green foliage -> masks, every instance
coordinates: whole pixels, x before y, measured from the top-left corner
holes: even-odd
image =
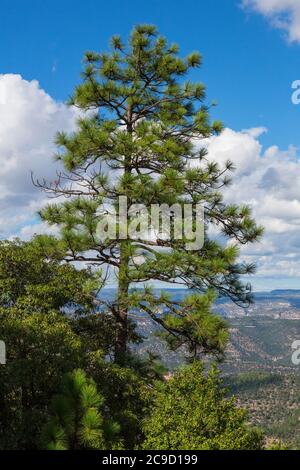
[[[189,72],[201,64],[201,57],[196,51],[181,59],[178,46],[167,42],[152,25],[138,25],[133,30],[126,44],[119,36],[113,36],[109,53],[86,52],[83,80],[75,89],[70,103],[87,112],[79,119],[77,130],[71,134],[60,133],[57,137],[58,153],[56,157],[65,168],[56,182],[39,184],[47,193],[65,197],[64,201],[49,205],[41,211],[42,220],[60,226],[60,236],[57,242],[59,249],[65,250],[65,260],[88,262],[109,268],[117,273],[118,287],[118,301],[105,307],[116,319],[116,334],[115,357],[120,363],[130,341],[128,317],[143,308],[167,333],[167,338],[173,347],[185,344],[192,353],[212,353],[219,356],[224,349],[227,336],[225,323],[210,312],[211,289],[238,302],[247,303],[251,300],[251,287],[240,282],[240,275],[252,273],[255,267],[238,262],[238,245],[256,241],[262,235],[262,228],[255,224],[248,207],[224,204],[221,189],[230,183],[229,174],[235,169],[229,160],[223,167],[209,158],[202,140],[222,131],[222,123],[210,121],[209,107],[205,102],[205,86],[201,83],[193,83],[187,79]],[[207,229],[203,248],[192,251],[186,249],[186,239],[176,240],[173,230],[167,240],[159,236],[155,242],[147,240],[141,231],[139,239],[121,240],[120,231],[127,223],[118,225],[115,239],[97,237],[97,225],[106,215],[98,208],[101,204],[118,209],[119,196],[126,196],[128,208],[133,204],[143,204],[149,209],[151,204],[178,204],[182,211],[184,203],[201,204],[205,207],[205,227],[213,226],[234,243],[218,243],[209,239]],[[140,297],[129,295],[132,285],[144,286],[145,282],[153,280],[185,285],[199,294],[189,300],[190,304],[174,304],[170,299],[165,302],[146,291]],[[53,250],[54,240],[43,236],[37,240],[45,250]],[[166,315],[156,314],[160,308]]]
[[[206,376],[202,363],[194,362],[193,364],[177,371],[173,377],[158,388],[153,409],[149,418],[145,420],[144,428],[145,438],[143,449],[166,450],[222,450],[233,449],[240,450],[244,449],[253,450],[261,449],[263,445],[261,432],[249,428],[246,423],[246,415],[244,411],[236,406],[234,399],[226,397],[226,391],[222,386],[222,382],[214,366]]]
[[[5,341],[7,349],[7,364],[0,369],[0,449],[34,449],[38,447],[41,430],[49,415],[49,404],[53,395],[58,393],[63,375],[79,367],[83,369],[96,381],[98,389],[105,399],[104,419],[106,433],[110,432],[107,424],[112,420],[119,423],[120,428],[118,442],[111,445],[125,445],[129,448],[133,448],[141,433],[140,424],[145,415],[149,401],[146,396],[147,386],[160,376],[156,360],[142,361],[128,357],[126,368],[119,368],[111,362],[105,362],[104,357],[113,356],[116,325],[114,317],[107,315],[104,311],[96,312],[94,308],[97,304],[94,274],[87,270],[78,271],[70,265],[61,264],[62,257],[57,248],[46,256],[37,240],[26,244],[17,240],[13,242],[1,242],[0,247],[0,290],[1,294],[0,319],[0,338]],[[140,340],[131,326],[128,335],[132,341]]]
[[[97,391],[96,386],[92,379],[88,379],[84,371],[78,369],[71,373],[67,374],[64,378],[63,382],[62,393],[53,399],[51,408],[54,416],[44,430],[44,441],[48,450],[65,450],[104,449],[111,448],[111,441],[120,429],[116,423],[104,422],[103,415],[103,400]]]
[[[40,246],[34,242],[28,243],[15,240],[0,242],[0,337],[6,343],[7,355],[7,364],[0,368],[0,448],[13,449],[36,448],[38,444],[38,436],[47,415],[48,406],[52,395],[57,392],[63,375],[79,366],[83,359],[87,347],[76,331],[76,315],[86,315],[93,307],[95,288],[93,274],[87,270],[78,271],[70,265],[61,264],[62,256],[57,247],[46,257]],[[75,317],[63,315],[71,308]]]
[[[60,237],[37,236],[29,244],[18,240],[0,242],[0,336],[7,345],[7,365],[0,369],[0,447],[4,449],[37,449],[42,429],[47,422],[43,433],[44,447],[54,450],[73,449],[216,449],[259,449],[262,444],[261,434],[247,427],[245,413],[226,395],[215,367],[206,375],[198,362],[177,372],[170,381],[162,382],[162,370],[154,356],[142,361],[128,353],[127,343],[142,341],[135,331],[134,319],[137,313],[149,315],[173,349],[183,346],[192,355],[212,353],[221,359],[228,337],[226,322],[213,313],[211,307],[217,295],[225,294],[237,302],[248,303],[251,299],[251,288],[240,281],[240,275],[252,273],[255,267],[238,262],[238,245],[258,240],[263,230],[255,224],[248,207],[224,204],[220,190],[230,183],[231,161],[222,166],[208,158],[203,140],[222,131],[222,123],[210,121],[204,85],[186,80],[189,72],[201,64],[201,57],[196,51],[181,59],[178,46],[167,42],[152,25],[139,25],[134,28],[126,45],[118,36],[112,37],[110,53],[87,52],[82,83],[76,87],[70,103],[82,110],[76,131],[70,135],[59,133],[56,140],[58,151],[56,157],[64,169],[54,182],[36,184],[52,195],[66,197],[62,201],[47,206],[41,212],[42,219],[59,227]],[[189,251],[186,246],[187,239],[177,240],[172,229],[168,239],[160,236],[154,241],[148,240],[141,230],[139,238],[122,239],[120,232],[131,220],[118,224],[115,239],[98,238],[97,227],[105,216],[101,205],[118,210],[118,198],[122,196],[127,198],[127,205],[178,204],[182,213],[185,204],[202,204],[205,209],[205,236],[203,248]],[[152,280],[187,286],[193,293],[177,303],[164,292],[158,295],[144,284]],[[99,299],[98,294],[112,270],[117,274],[118,293],[115,300]],[[227,243],[218,243],[208,238],[210,226],[217,227]],[[103,273],[92,269],[75,270],[72,262],[81,262],[103,268]],[[136,285],[145,287],[138,290],[131,289]]]
[[[272,374],[266,371],[250,371],[248,372],[239,374],[233,377],[233,381],[229,379],[229,383],[230,389],[233,393],[244,391],[256,393],[268,386],[276,385],[280,385],[282,381],[280,375]]]
[[[270,440],[267,445],[266,450],[273,451],[281,451],[292,450],[290,445],[280,440]]]
[[[101,351],[101,356],[109,356],[111,360],[113,360],[114,354],[114,350],[116,339],[116,321],[114,317],[106,312],[94,312],[83,315],[76,316],[70,319],[73,329],[79,336],[86,354],[88,355],[95,352]],[[135,325],[131,322],[128,326],[128,337],[131,342],[137,344],[143,340],[135,330]]]
[[[16,307],[0,309],[0,337],[5,341],[7,350],[7,364],[0,368],[0,448],[5,449],[33,449],[37,447],[39,434],[45,419],[50,398],[58,389],[62,375],[79,364],[81,349],[80,341],[73,331],[67,319],[57,312],[51,310],[46,313],[36,312],[28,312]]]
[[[143,445],[144,434],[143,423],[149,418],[154,397],[153,382],[160,381],[164,372],[154,355],[143,361],[129,355],[122,367],[103,358],[113,355],[116,328],[115,317],[106,313],[105,309],[97,314],[94,310],[96,298],[95,282],[99,282],[89,270],[78,271],[70,265],[62,263],[62,252],[54,245],[47,255],[39,239],[34,239],[30,244],[17,241],[0,243],[0,337],[5,340],[7,349],[7,365],[0,369],[0,448],[5,449],[34,449],[40,446],[40,435],[45,422],[49,423],[45,432],[45,445],[50,449],[77,448],[119,448],[132,449]],[[212,324],[206,322],[210,304],[213,300],[213,294],[209,291],[206,296],[190,295],[180,305],[192,313],[191,322],[198,322],[198,330],[193,327],[194,334],[202,334],[201,343],[205,344],[205,337],[216,343],[207,344],[207,349],[220,352],[218,324],[226,332],[225,326],[217,316]],[[144,312],[151,304],[153,311],[162,305],[172,305],[166,292],[155,298],[150,288],[143,291],[132,291],[129,295],[132,307],[143,305]],[[188,312],[179,328],[175,323],[177,312],[172,315],[165,314],[161,316],[166,325],[174,331],[184,327],[187,335],[191,333]],[[128,328],[130,341],[139,341],[133,327]],[[64,383],[62,393],[57,396],[64,375]],[[49,411],[49,404],[54,395],[53,404]]]
[[[45,254],[39,243],[35,241],[28,243],[17,240],[11,241],[0,241],[0,306],[7,308],[13,307],[42,312],[46,312],[53,309],[60,310],[72,306],[73,310],[77,309],[78,313],[83,313],[92,308],[96,286],[99,286],[99,279],[88,270],[76,270],[72,265],[62,264],[63,256],[57,245],[56,250]]]
[[[191,354],[195,351],[205,354],[213,353],[218,357],[222,358],[224,349],[228,340],[227,322],[218,315],[211,313],[211,306],[215,298],[214,293],[209,289],[206,294],[201,295],[195,294],[188,295],[180,302],[174,302],[165,292],[161,292],[160,296],[154,295],[152,288],[146,288],[142,291],[138,290],[132,291],[129,298],[132,306],[136,306],[140,312],[148,313],[153,320],[164,327],[159,335],[165,339],[173,351],[185,345]]]
[[[132,360],[126,365],[121,367],[120,365],[103,361],[103,359],[98,360],[95,358],[89,365],[88,371],[95,381],[98,388],[104,396],[106,405],[109,411],[109,415],[111,419],[120,424],[120,439],[123,443],[124,449],[134,449],[137,444],[141,442],[142,436],[142,422],[149,412],[150,404],[152,401],[151,385],[153,380],[162,377],[158,371],[154,375],[153,363],[150,361],[132,364]]]

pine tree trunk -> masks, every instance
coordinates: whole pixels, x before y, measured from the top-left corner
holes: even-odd
[[[128,329],[128,312],[127,299],[129,287],[128,277],[128,262],[129,260],[127,252],[127,241],[121,242],[120,255],[119,283],[118,286],[118,308],[117,329],[116,334],[115,357],[115,361],[118,363],[122,363],[125,357],[127,349]]]
[[[116,336],[115,357],[115,362],[123,364],[127,350],[128,334],[128,305],[129,279],[128,273],[130,257],[128,253],[128,250],[130,242],[127,240],[123,240],[120,244],[120,258],[118,292],[118,312]],[[132,135],[133,131],[132,120],[132,110],[130,105],[127,111],[127,132]],[[125,155],[124,164],[124,173],[131,174],[131,155]],[[127,203],[127,212],[130,201],[128,198]]]

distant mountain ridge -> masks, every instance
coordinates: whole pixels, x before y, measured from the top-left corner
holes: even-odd
[[[270,292],[256,292],[254,296],[254,304],[247,309],[236,305],[227,298],[219,298],[215,304],[213,310],[226,318],[229,324],[231,339],[223,369],[228,373],[264,369],[270,372],[293,372],[300,376],[300,367],[293,365],[291,359],[293,351],[291,346],[295,340],[300,340],[300,289],[277,289]],[[136,320],[138,330],[146,339],[137,349],[139,354],[144,355],[148,350],[159,354],[165,364],[171,368],[180,364],[184,359],[183,354],[178,352],[170,352],[165,346],[161,339],[155,336],[159,329],[146,314],[141,316],[137,315]],[[175,301],[180,301],[190,292],[186,289],[164,289],[154,288],[158,295],[161,290],[168,291]],[[106,289],[103,293],[107,300],[112,300],[116,293],[116,289]],[[133,320],[135,315],[131,315]]]
[[[270,293],[270,295],[287,295],[300,294],[300,289],[275,289],[277,290],[272,290]]]

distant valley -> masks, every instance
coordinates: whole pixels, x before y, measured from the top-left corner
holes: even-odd
[[[292,344],[295,340],[300,340],[300,290],[277,290],[270,292],[258,292],[254,294],[255,301],[249,308],[241,308],[228,299],[224,298],[218,299],[213,310],[228,320],[231,339],[227,350],[226,359],[222,367],[226,373],[241,372],[263,368],[268,371],[293,373],[300,374],[300,366],[293,365],[291,359],[293,351]],[[139,332],[147,338],[138,348],[139,355],[149,350],[160,355],[163,362],[170,368],[177,366],[184,361],[184,352],[170,352],[162,341],[156,335],[159,330],[156,324],[147,316],[137,314],[131,316],[132,320],[136,319]],[[168,291],[175,300],[180,300],[189,292],[184,289],[169,289]],[[102,294],[107,299],[112,299],[115,295],[114,289],[105,289]]]
[[[277,290],[270,292],[261,292],[255,293],[255,303],[246,309],[237,306],[227,299],[219,299],[213,309],[228,320],[230,328],[230,342],[227,349],[225,361],[220,366],[224,376],[229,392],[235,395],[239,404],[249,412],[249,420],[253,425],[261,427],[270,439],[282,439],[296,448],[300,447],[300,366],[293,365],[291,358],[293,353],[292,344],[295,340],[300,340],[300,290]],[[138,348],[138,353],[142,355],[149,351],[160,355],[163,362],[171,369],[178,366],[184,362],[185,356],[184,351],[170,352],[165,345],[156,335],[158,329],[148,317],[139,317],[137,322],[139,331],[147,338]],[[178,300],[187,294],[186,290],[170,290],[173,296]]]

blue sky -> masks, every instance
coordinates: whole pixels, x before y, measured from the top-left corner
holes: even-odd
[[[283,148],[292,143],[300,146],[300,135],[298,128],[300,109],[291,104],[291,82],[299,77],[300,65],[300,49],[298,44],[286,44],[281,33],[269,26],[265,19],[239,8],[240,0],[181,1],[137,0],[124,1],[78,0],[1,0],[1,40],[0,73],[19,73],[27,80],[37,79],[43,88],[55,99],[65,100],[79,79],[82,55],[86,49],[106,49],[109,37],[117,32],[127,36],[134,24],[142,22],[157,24],[160,32],[179,44],[183,54],[195,49],[203,53],[204,63],[202,69],[194,74],[195,78],[205,81],[209,98],[217,101],[219,105],[216,113],[227,126],[234,128],[247,128],[255,126],[266,126],[270,131],[262,140],[265,145],[276,143]]]
[[[52,136],[61,126],[70,131],[74,126],[75,114],[60,104],[66,100],[80,79],[81,59],[85,50],[104,50],[107,46],[109,37],[116,33],[127,36],[135,23],[153,23],[172,42],[177,42],[184,54],[196,49],[201,52],[204,60],[202,68],[194,72],[192,78],[206,83],[208,100],[219,102],[213,116],[222,119],[228,130],[222,140],[211,142],[212,153],[222,160],[225,147],[226,155],[232,153],[243,168],[238,174],[248,188],[247,195],[238,186],[233,189],[243,202],[247,197],[252,201],[259,221],[266,224],[268,232],[265,242],[256,249],[245,251],[245,256],[255,260],[261,269],[254,280],[255,288],[300,287],[298,232],[300,225],[300,189],[296,190],[300,142],[300,107],[291,103],[291,83],[300,77],[300,13],[299,0],[243,0],[225,0],[145,1],[57,0],[1,0],[0,55],[0,71],[2,87],[10,98],[0,112],[0,151],[5,159],[2,172],[5,176],[5,184],[0,182],[2,236],[18,234],[29,235],[37,222],[34,214],[40,203],[29,186],[28,172],[30,165],[42,174],[47,166],[46,176],[52,172],[51,161],[46,155],[52,152]],[[265,198],[273,194],[274,204]],[[27,131],[20,133],[21,123]],[[242,133],[242,129],[253,129],[247,133]],[[293,191],[287,194],[292,185]],[[234,199],[232,192],[228,197]]]

